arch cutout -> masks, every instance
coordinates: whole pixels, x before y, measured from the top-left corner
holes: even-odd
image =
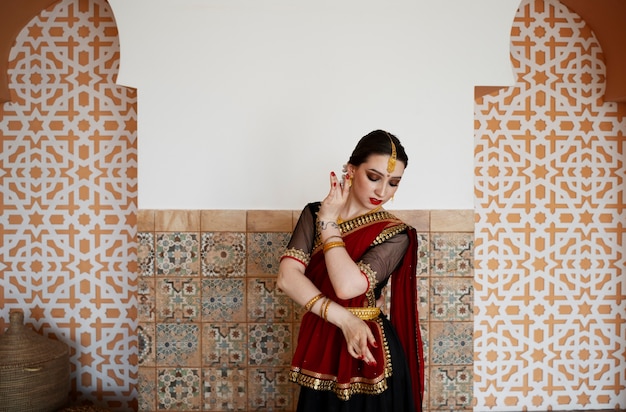
[[[626,2],[622,0],[597,0],[592,2],[587,0],[559,0],[565,5],[583,18],[595,32],[605,54],[607,79],[606,88],[604,97],[606,101],[626,102],[626,72],[626,56],[622,52],[626,46],[626,27],[623,23],[626,19]],[[16,36],[21,31],[22,27],[42,10],[58,2],[60,0],[30,0],[26,2],[19,0],[0,0],[0,103],[10,101],[7,72],[8,66],[8,56]],[[477,86],[475,90],[475,97],[479,97],[494,91],[499,87],[487,86]]]
[[[577,14],[590,26],[602,48],[606,67],[606,87],[603,99],[608,102],[626,102],[626,55],[622,52],[626,47],[626,26],[624,22],[626,18],[626,0],[598,0],[594,1],[582,0],[558,0],[564,5]],[[475,98],[489,94],[501,88],[496,86],[476,86],[475,91]]]

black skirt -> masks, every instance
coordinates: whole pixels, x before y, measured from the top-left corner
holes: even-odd
[[[392,376],[387,379],[388,387],[383,393],[377,395],[363,394],[352,395],[349,400],[340,400],[333,391],[318,391],[301,385],[297,408],[297,412],[382,412],[415,411],[415,407],[412,393],[411,378],[403,350],[393,327],[390,322],[385,316],[381,315],[384,332],[386,336],[391,357],[392,371]]]

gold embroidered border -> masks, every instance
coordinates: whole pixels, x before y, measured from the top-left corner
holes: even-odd
[[[348,400],[353,394],[379,394],[388,389],[387,379],[392,376],[393,371],[388,343],[382,324],[382,320],[378,318],[373,322],[376,322],[382,337],[382,343],[384,352],[385,364],[382,374],[373,379],[368,379],[361,377],[353,377],[349,383],[338,384],[335,376],[321,374],[310,371],[305,371],[293,366],[289,373],[289,380],[296,383],[314,390],[321,390],[332,391],[342,400]]]
[[[346,309],[352,313],[356,316],[363,320],[372,320],[377,319],[381,312],[379,307],[347,307]]]
[[[339,224],[340,231],[343,235],[361,227],[377,221],[389,219],[391,220],[395,220],[401,224],[400,220],[388,211],[382,210],[377,212],[365,214]],[[318,229],[317,224],[313,251],[322,246],[321,245],[321,234]],[[398,231],[398,233],[406,228],[406,224],[402,223],[401,225],[402,229]]]
[[[371,245],[378,245],[383,243],[387,240],[400,233],[407,229],[408,225],[403,223],[399,225],[384,229],[376,238]]]
[[[370,265],[360,261],[357,262],[357,266],[362,273],[367,277],[369,283],[369,287],[366,292],[366,296],[368,300],[368,306],[376,306],[376,301],[375,297],[374,290],[377,284],[376,273],[375,271],[371,269]]]
[[[285,257],[290,257],[302,262],[307,267],[310,261],[310,255],[302,250],[293,248],[289,248],[282,254],[281,259]]]

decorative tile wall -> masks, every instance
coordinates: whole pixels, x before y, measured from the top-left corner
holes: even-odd
[[[478,100],[475,107],[476,279],[474,392],[477,411],[624,409],[626,405],[626,321],[625,232],[626,214],[624,194],[626,187],[626,105],[603,102],[606,75],[602,51],[591,28],[577,15],[555,0],[528,0],[521,3],[511,30],[511,59],[517,83]]]
[[[138,250],[139,262],[139,411],[273,411],[294,411],[299,388],[287,380],[289,365],[297,338],[301,309],[275,287],[279,258],[287,243],[299,213],[293,211],[164,211],[141,210],[139,214]],[[419,230],[419,274],[420,320],[426,344],[427,382],[426,410],[471,410],[472,401],[473,321],[473,213],[469,211],[397,211],[398,215]]]

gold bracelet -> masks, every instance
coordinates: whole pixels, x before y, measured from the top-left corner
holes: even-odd
[[[325,243],[323,247],[323,251],[324,253],[328,251],[330,249],[336,247],[345,247],[345,243],[342,241],[334,241],[336,242],[331,242]]]
[[[332,235],[334,236],[330,236],[326,239],[326,243],[328,243],[329,240],[334,238],[341,239],[339,240],[343,241],[343,237],[339,235]]]
[[[308,301],[304,306],[304,307],[307,312],[310,311],[314,304],[320,299],[325,296],[321,293],[320,293]]]
[[[320,305],[320,309],[319,316],[322,317],[323,317],[323,314],[324,306],[329,300],[330,299],[326,297],[324,302]]]
[[[332,302],[331,300],[327,298],[327,302],[326,300],[325,305],[323,318],[326,322],[327,321],[329,320],[327,318],[328,312],[329,307]]]

